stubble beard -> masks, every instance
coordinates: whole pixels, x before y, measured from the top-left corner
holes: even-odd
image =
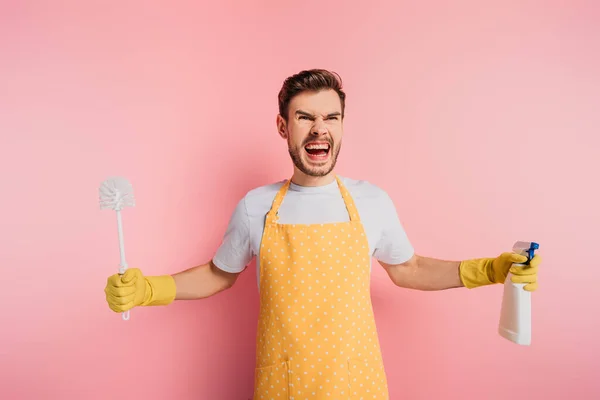
[[[330,142],[330,150],[331,154],[329,162],[323,166],[319,167],[312,167],[302,160],[301,154],[304,150],[304,146],[311,140],[306,141],[299,147],[294,147],[290,142],[288,137],[288,152],[296,168],[307,176],[316,177],[322,177],[328,175],[335,168],[339,152],[341,148],[341,142],[334,146],[334,143]]]

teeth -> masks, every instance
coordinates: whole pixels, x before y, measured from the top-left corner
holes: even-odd
[[[310,144],[305,147],[308,149],[314,150],[321,149],[327,150],[329,147],[329,145],[327,144]]]

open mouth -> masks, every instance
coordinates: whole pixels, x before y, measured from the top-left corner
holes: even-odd
[[[310,159],[315,160],[323,160],[327,158],[330,152],[330,144],[326,142],[322,142],[316,143],[312,142],[305,146],[305,149]]]

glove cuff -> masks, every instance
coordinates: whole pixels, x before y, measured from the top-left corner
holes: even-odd
[[[477,259],[472,259],[461,261],[459,268],[459,275],[463,285],[469,289],[492,284],[495,284],[492,274],[493,274],[492,265],[494,258],[479,258]]]
[[[163,275],[161,276],[152,276],[146,277],[146,295],[142,304],[142,306],[152,306],[167,305],[173,302],[176,296],[176,286],[173,277],[169,275]]]

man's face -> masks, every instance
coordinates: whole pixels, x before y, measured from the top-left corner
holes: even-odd
[[[278,129],[281,136],[287,140],[289,153],[297,169],[308,176],[319,177],[328,175],[335,166],[341,146],[343,130],[343,124],[341,112],[341,102],[337,93],[333,89],[316,92],[304,92],[294,97],[289,104],[288,117],[287,123],[278,115]]]

